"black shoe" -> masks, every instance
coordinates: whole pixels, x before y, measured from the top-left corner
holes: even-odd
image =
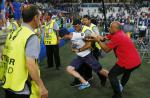
[[[122,95],[120,94],[116,94],[111,97],[113,98],[122,98]]]
[[[78,86],[82,83],[78,80],[74,80],[70,85],[70,86],[74,87],[77,86]]]
[[[106,77],[101,80],[101,84],[104,88],[106,85],[107,77],[106,79]]]

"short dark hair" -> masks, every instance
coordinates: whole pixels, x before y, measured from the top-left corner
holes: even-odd
[[[25,5],[22,10],[22,14],[23,22],[27,23],[32,21],[34,17],[35,16],[39,14],[39,11],[37,6],[33,5]]]
[[[73,25],[81,24],[81,20],[77,19],[74,19],[73,22],[72,26]]]
[[[84,15],[83,18],[88,18],[86,19],[91,20],[91,17],[88,15]]]

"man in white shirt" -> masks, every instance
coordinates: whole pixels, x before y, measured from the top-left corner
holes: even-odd
[[[65,40],[66,39],[70,39],[72,42],[72,49],[77,55],[77,57],[72,61],[71,65],[67,67],[67,72],[73,76],[79,79],[81,83],[79,87],[80,90],[90,87],[90,84],[76,71],[80,66],[81,65],[84,63],[88,64],[95,72],[99,73],[104,76],[107,77],[108,75],[108,71],[104,69],[103,69],[101,65],[91,53],[91,42],[84,41],[83,39],[86,35],[86,33],[82,33],[82,28],[81,21],[79,20],[75,20],[77,21],[74,21],[73,25],[75,29],[76,32],[75,32],[68,34],[64,35]]]

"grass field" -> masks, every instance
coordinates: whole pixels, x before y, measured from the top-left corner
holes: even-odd
[[[71,87],[70,84],[72,82],[73,78],[69,75],[66,73],[65,69],[67,65],[69,65],[72,59],[75,55],[73,54],[69,48],[68,44],[66,45],[60,49],[61,62],[62,66],[61,70],[55,70],[55,68],[51,69],[48,69],[47,70],[45,61],[40,64],[41,66],[41,71],[42,77],[47,87],[49,92],[49,97],[47,98],[111,98],[112,94],[112,90],[109,81],[107,81],[107,83],[106,87],[101,87],[100,82],[98,78],[94,72],[93,75],[94,78],[91,83],[92,84],[91,87],[82,91],[79,90],[75,87]],[[124,89],[123,94],[123,98],[150,98],[150,63],[149,65],[145,62],[143,60],[143,63],[141,67],[135,71],[133,73],[128,83]],[[116,59],[112,52],[108,54],[102,59],[100,61],[104,66],[104,68],[110,69],[114,64]],[[4,93],[2,89],[0,87],[0,98],[4,98]]]

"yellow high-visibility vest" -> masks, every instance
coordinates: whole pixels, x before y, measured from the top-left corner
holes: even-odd
[[[93,31],[93,28],[97,26],[95,25],[92,23],[91,22],[90,29],[91,30]]]
[[[82,28],[82,33],[85,33],[87,31],[85,30],[90,30],[91,32],[90,28],[84,25]]]
[[[12,22],[10,26],[8,28],[9,30],[14,31],[19,28],[19,26],[17,22],[15,21],[13,22]]]
[[[56,32],[54,30],[54,26],[55,20],[51,20],[51,23],[49,25],[45,26],[44,39],[44,44],[47,45],[57,45],[58,44]]]
[[[92,32],[93,30],[93,28],[97,26],[95,25],[92,23],[91,22],[90,29]],[[100,45],[96,42],[95,45],[98,49],[101,49]]]
[[[29,37],[35,34],[33,31],[26,27],[25,26],[21,26],[16,30],[8,34],[4,48],[2,54],[2,62],[6,67],[4,74],[4,83],[2,87],[5,89],[10,89],[10,90],[18,92],[23,90],[25,86],[25,84],[29,77],[28,77],[29,75],[26,63],[26,56],[25,49],[26,43]],[[31,90],[32,90],[30,98],[39,98],[39,89],[37,85],[34,81],[31,80]]]
[[[83,26],[82,32],[85,33],[87,31],[85,30],[90,30],[93,34],[94,32],[93,31],[93,27],[96,26],[94,24],[89,27],[87,26]],[[100,45],[96,42],[95,45],[98,49],[101,49]]]
[[[7,38],[6,41],[2,55],[2,62],[4,62],[7,66],[6,72],[5,74],[6,80],[4,86],[3,84],[3,88],[8,88],[14,91],[19,91],[23,90],[23,89],[25,85],[24,85],[28,77],[28,71],[26,67],[25,52],[25,47],[27,40],[30,36],[34,34],[31,30],[25,27],[21,27],[19,28],[15,31],[10,33]]]

